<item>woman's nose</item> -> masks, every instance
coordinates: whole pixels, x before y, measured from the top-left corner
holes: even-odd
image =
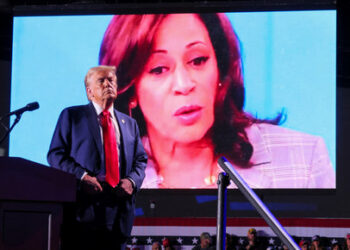
[[[186,95],[193,91],[195,88],[195,83],[191,78],[188,71],[185,70],[187,69],[181,68],[177,68],[179,69],[175,69],[173,83],[173,90],[175,94],[179,94]]]

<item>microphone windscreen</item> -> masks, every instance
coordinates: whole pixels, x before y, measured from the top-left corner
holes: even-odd
[[[28,111],[32,111],[38,109],[39,107],[39,103],[37,102],[33,102],[28,104],[26,105],[28,106],[26,106],[28,110]]]

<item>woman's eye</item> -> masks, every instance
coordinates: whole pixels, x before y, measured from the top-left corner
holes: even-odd
[[[167,69],[167,68],[163,66],[159,66],[159,67],[152,68],[149,72],[149,73],[157,75],[164,73]]]
[[[194,66],[199,66],[205,63],[205,62],[210,58],[206,56],[203,56],[195,58],[188,62],[191,64],[196,65]]]

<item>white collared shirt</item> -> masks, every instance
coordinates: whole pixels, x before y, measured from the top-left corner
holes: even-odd
[[[114,105],[112,105],[108,110],[111,116],[112,122],[114,126],[116,137],[118,148],[118,154],[119,156],[120,138],[120,133],[118,124],[117,120],[115,116],[114,109]],[[93,102],[92,103],[93,105],[97,114],[98,118],[98,120],[100,116],[103,111],[103,110],[97,103]],[[103,131],[99,121],[100,135],[101,135],[102,145],[103,143]]]

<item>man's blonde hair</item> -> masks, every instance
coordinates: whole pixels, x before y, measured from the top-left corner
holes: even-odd
[[[86,75],[84,80],[85,86],[86,87],[88,87],[89,82],[90,78],[94,73],[99,72],[111,72],[115,74],[116,76],[116,67],[114,66],[101,65],[99,66],[98,66],[90,68]]]

